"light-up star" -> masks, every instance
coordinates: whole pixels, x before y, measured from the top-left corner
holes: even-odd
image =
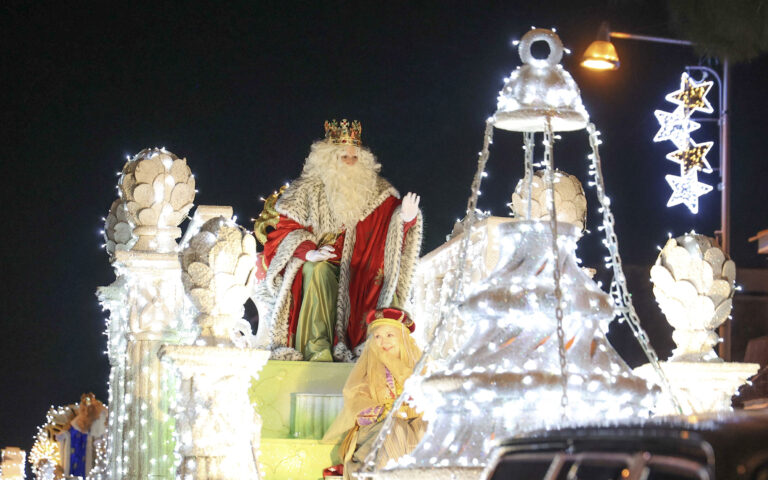
[[[666,140],[671,141],[681,150],[687,147],[689,142],[689,133],[700,128],[700,124],[689,119],[692,111],[680,106],[672,112],[668,112],[657,110],[654,113],[661,127],[653,139],[654,142],[660,142]]]
[[[687,73],[684,72],[681,77],[680,89],[667,95],[665,98],[671,102],[683,106],[691,111],[696,110],[706,113],[712,113],[713,109],[706,96],[713,84],[713,81],[704,81],[697,83],[692,80]]]
[[[673,190],[672,194],[667,204],[668,208],[682,203],[686,205],[693,214],[698,214],[698,197],[711,191],[713,187],[703,183],[698,182],[696,172],[694,171],[689,174],[680,176],[668,175],[665,178]]]
[[[690,144],[686,147],[681,148],[674,152],[667,154],[665,158],[681,165],[682,173],[687,174],[692,171],[699,170],[705,173],[711,173],[712,169],[706,158],[707,153],[713,145],[713,142],[705,142],[697,144],[690,139]]]

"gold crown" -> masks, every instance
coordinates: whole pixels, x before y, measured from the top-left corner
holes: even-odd
[[[348,145],[361,146],[361,132],[362,128],[360,122],[355,120],[350,123],[346,118],[339,122],[335,119],[331,121],[325,121],[324,127],[325,129],[325,139],[333,144],[342,145]]]

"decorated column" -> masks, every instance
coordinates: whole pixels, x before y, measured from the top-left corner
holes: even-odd
[[[169,413],[173,401],[172,379],[165,375],[157,354],[162,344],[188,343],[194,337],[195,329],[180,279],[181,272],[175,239],[182,233],[178,226],[191,208],[194,195],[194,179],[185,161],[163,149],[145,149],[125,163],[119,183],[120,196],[108,218],[105,233],[117,279],[111,286],[99,289],[98,295],[104,309],[110,310],[108,351],[112,369],[110,375],[110,434],[109,473],[112,479],[175,479],[173,420]]]
[[[734,261],[728,258],[713,238],[693,233],[674,238],[670,238],[662,249],[651,271],[651,279],[654,285],[653,291],[657,301],[668,322],[674,329],[672,337],[677,347],[667,361],[660,364],[669,379],[684,413],[689,414],[731,410],[731,398],[742,384],[759,370],[759,364],[747,363],[725,362],[717,356],[713,348],[721,340],[715,330],[730,318],[735,287],[736,267]],[[663,398],[654,411],[661,415],[674,413],[674,409]],[[652,380],[653,375],[648,364],[634,370],[640,375]]]
[[[255,412],[247,393],[252,377],[256,377],[269,358],[269,351],[251,348],[253,341],[250,326],[243,318],[243,306],[255,280],[256,250],[255,237],[242,230],[231,220],[232,208],[201,206],[196,212],[190,234],[201,224],[200,228],[185,244],[181,254],[182,280],[185,289],[198,311],[196,322],[202,330],[193,345],[164,345],[159,356],[178,372],[178,407],[175,412],[178,437],[177,451],[181,458],[177,473],[180,478],[202,480],[232,480],[261,478],[258,461],[261,419]]]

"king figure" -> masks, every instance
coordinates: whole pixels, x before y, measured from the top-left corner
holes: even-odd
[[[359,354],[366,337],[365,314],[370,310],[392,305],[402,306],[409,292],[412,274],[421,244],[422,222],[417,194],[409,193],[402,198],[388,181],[379,176],[381,166],[368,148],[362,146],[360,122],[325,122],[325,139],[312,144],[301,175],[286,188],[274,205],[280,219],[267,237],[262,259],[266,274],[258,293],[260,304],[269,306],[258,328],[268,328],[268,342],[274,358],[299,359],[314,361],[353,361]]]

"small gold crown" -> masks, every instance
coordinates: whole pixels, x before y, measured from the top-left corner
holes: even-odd
[[[361,146],[361,134],[362,128],[360,122],[355,120],[350,123],[346,118],[339,122],[335,119],[331,121],[325,121],[324,127],[325,129],[325,139],[333,144],[342,145],[348,145]]]

